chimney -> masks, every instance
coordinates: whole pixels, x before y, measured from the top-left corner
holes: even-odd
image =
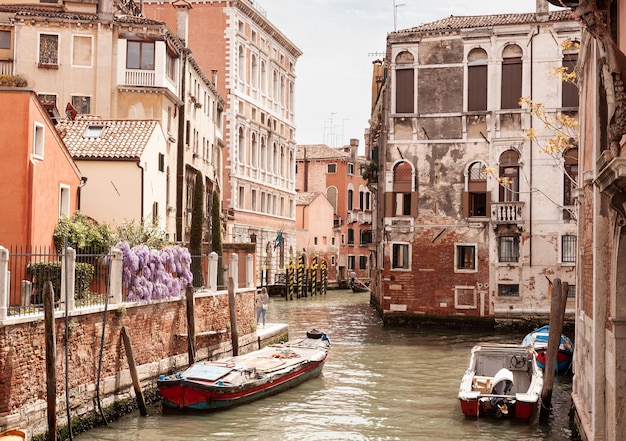
[[[215,87],[217,87],[218,71],[217,69],[213,69],[211,70],[212,78],[212,82]]]
[[[353,138],[351,139],[350,140],[350,153],[352,158],[356,158],[358,149],[359,141],[358,139]]]
[[[549,9],[548,0],[536,0],[536,14],[538,21],[547,21],[549,17]]]
[[[99,5],[99,18],[102,20],[112,20],[113,16],[113,0],[100,0]]]
[[[189,11],[192,7],[190,3],[184,0],[177,0],[172,4],[176,10],[176,34],[179,39],[187,46],[188,36],[188,19]]]

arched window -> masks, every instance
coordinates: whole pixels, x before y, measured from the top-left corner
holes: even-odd
[[[519,201],[519,154],[512,150],[507,150],[500,155],[500,159],[499,176],[501,179],[499,196],[501,202],[514,202]]]
[[[503,51],[501,89],[501,109],[515,109],[520,108],[519,101],[522,95],[522,51],[520,47],[516,45],[507,45]]]
[[[468,111],[483,111],[487,110],[487,60],[487,54],[485,50],[478,48],[470,51],[468,55],[468,71],[467,90],[468,96],[467,100],[468,104]]]
[[[251,84],[254,89],[258,89],[258,74],[259,76],[258,61],[256,55],[252,55],[251,60],[251,68],[250,72],[251,80]]]
[[[393,169],[393,193],[387,193],[386,206],[386,211],[388,215],[393,217],[404,216],[417,216],[417,193],[413,187],[414,178],[412,165],[406,161],[402,161],[395,165]]]
[[[414,90],[414,57],[409,51],[404,51],[396,56],[395,87],[396,113],[414,113],[414,99],[415,95]]]
[[[245,152],[245,137],[244,130],[241,126],[239,129],[238,137],[239,157],[238,159],[240,164],[242,165],[246,163]]]
[[[239,46],[238,57],[238,74],[239,80],[243,82],[244,81],[246,80],[245,75],[245,50],[243,46]]]
[[[470,217],[487,217],[489,212],[490,198],[490,193],[487,192],[487,184],[485,171],[486,165],[480,161],[475,161],[469,165],[467,169],[466,182],[466,187],[462,198],[463,216],[467,218]]]
[[[334,211],[334,214],[337,214],[337,201],[338,191],[336,187],[328,187],[327,192],[327,198],[333,207]]]
[[[254,132],[251,136],[251,166],[255,168],[258,168],[258,148],[257,137],[255,133]]]
[[[353,210],[354,202],[354,190],[351,183],[350,185],[349,183],[347,194],[347,209],[349,210]]]
[[[267,92],[267,74],[266,63],[263,59],[261,62],[260,77],[260,84],[261,92],[264,94],[268,93]]]

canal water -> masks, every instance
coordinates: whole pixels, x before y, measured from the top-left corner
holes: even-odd
[[[332,342],[331,351],[321,376],[284,393],[232,409],[201,415],[162,414],[160,405],[151,406],[147,417],[131,414],[111,423],[108,428],[97,428],[74,438],[80,441],[95,440],[179,441],[188,440],[283,440],[306,441],[329,440],[498,440],[515,441],[548,440],[561,441],[574,439],[569,422],[571,379],[558,376],[553,395],[553,411],[548,423],[487,419],[468,419],[462,414],[457,397],[460,381],[469,361],[470,348],[477,342],[520,342],[523,335],[491,335],[465,332],[412,330],[383,328],[377,313],[369,304],[369,293],[356,294],[346,290],[336,290],[324,295],[288,301],[278,297],[271,298],[268,310],[268,322],[288,323],[291,338],[303,336],[307,329],[315,328],[326,331]]]

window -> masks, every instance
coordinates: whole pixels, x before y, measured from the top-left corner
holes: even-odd
[[[455,254],[456,270],[465,270],[476,271],[476,245],[456,245],[455,250]]]
[[[386,211],[391,216],[417,216],[417,194],[414,190],[413,185],[413,167],[407,162],[404,161],[399,163],[394,167],[393,178],[393,192],[386,193]]]
[[[165,170],[165,155],[162,153],[158,153],[158,170],[162,172],[166,171]]]
[[[395,83],[396,87],[395,93],[396,107],[396,113],[414,113],[414,86],[414,58],[412,54],[407,51],[399,53],[396,59],[396,68],[395,75],[396,79]]]
[[[34,126],[33,151],[33,156],[38,159],[44,159],[44,126],[36,122]]]
[[[85,36],[73,35],[72,60],[72,66],[90,67],[92,64],[92,36]]]
[[[518,262],[519,256],[519,236],[500,236],[498,239],[498,244],[499,262]]]
[[[347,231],[348,235],[348,245],[354,245],[354,229],[350,228],[349,227]]]
[[[500,161],[499,176],[502,180],[499,186],[500,198],[500,202],[512,202],[519,201],[519,157],[518,153],[512,150],[507,150],[500,155]]]
[[[571,284],[569,285],[568,286],[568,290],[567,297],[568,299],[572,298],[572,299],[576,297],[576,285]]]
[[[368,256],[360,255],[359,258],[359,268],[360,270],[364,270],[367,269]]]
[[[158,222],[159,218],[159,206],[158,202],[154,201],[152,207],[152,222],[155,226]]]
[[[471,164],[468,168],[467,173],[466,190],[463,194],[463,217],[487,217],[489,212],[490,198],[490,193],[487,192],[485,165],[478,161]]]
[[[154,70],[155,66],[155,47],[154,42],[149,42],[127,41],[127,68],[131,69]]]
[[[501,109],[516,109],[520,108],[519,101],[522,95],[522,51],[520,47],[516,45],[509,45],[503,50],[501,93]]]
[[[519,297],[519,285],[517,284],[498,284],[498,296],[501,297]]]
[[[354,175],[355,166],[354,163],[347,163],[347,171],[348,175]]]
[[[74,107],[79,114],[91,114],[90,103],[90,96],[72,96],[71,99],[72,106]]]
[[[51,34],[40,34],[39,43],[39,63],[40,67],[51,66],[58,66],[58,58],[59,36]]]
[[[345,234],[342,233],[341,236],[341,245],[345,245]]]
[[[456,286],[455,289],[455,309],[473,309],[477,308],[477,295],[475,287],[469,286]]]
[[[59,218],[65,217],[70,218],[70,186],[61,184],[59,194]]]
[[[252,190],[251,191],[251,210],[256,211],[257,209],[257,191],[258,190],[254,189]]]
[[[565,170],[564,177],[564,185],[563,204],[566,206],[570,206],[574,205],[574,196],[573,198],[574,191],[577,187],[578,173],[578,148],[573,148],[568,150],[564,154],[564,166]]]
[[[468,102],[468,111],[487,111],[487,53],[482,49],[473,49],[468,55],[468,78],[467,82]]]
[[[105,126],[100,124],[90,124],[85,130],[83,137],[88,138],[98,138],[102,136]]]
[[[561,238],[561,263],[576,263],[577,236],[573,235],[563,235]]]
[[[12,48],[11,47],[11,31],[7,30],[0,30],[0,50],[4,50]]]
[[[575,83],[571,81],[562,81],[562,107],[579,107],[579,92]],[[573,72],[577,63],[578,54],[574,53],[564,54],[562,64],[568,74]]]
[[[336,256],[331,256],[331,266],[335,266],[336,264]]]
[[[409,269],[409,244],[401,244],[393,243],[392,246],[392,269]]]
[[[337,201],[338,191],[336,187],[330,187],[327,189],[327,193],[326,195],[328,200],[333,207],[334,211],[334,214],[337,214]]]
[[[366,245],[372,243],[372,231],[370,230],[363,230],[361,231],[360,232],[360,245]]]
[[[238,190],[238,208],[242,209],[245,208],[245,188],[242,186],[240,186]]]
[[[348,255],[347,264],[348,262],[348,270],[354,270],[356,267],[356,256],[352,255]]]
[[[336,169],[337,165],[336,163],[331,163],[333,164],[327,164],[327,173],[331,174],[336,173]]]
[[[347,209],[349,210],[353,210],[353,204],[354,194],[354,190],[350,188],[348,189],[347,200]]]
[[[318,237],[314,237],[314,245],[318,245]]]

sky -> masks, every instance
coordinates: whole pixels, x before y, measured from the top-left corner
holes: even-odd
[[[535,12],[537,0],[254,0],[255,4],[266,12],[267,19],[304,53],[296,62],[295,104],[296,144],[325,144],[332,147],[338,147],[349,144],[351,139],[359,139],[360,153],[364,151],[364,132],[368,125],[371,102],[372,61],[384,58],[387,33],[408,28],[438,20],[449,16],[478,15],[523,12]]]

